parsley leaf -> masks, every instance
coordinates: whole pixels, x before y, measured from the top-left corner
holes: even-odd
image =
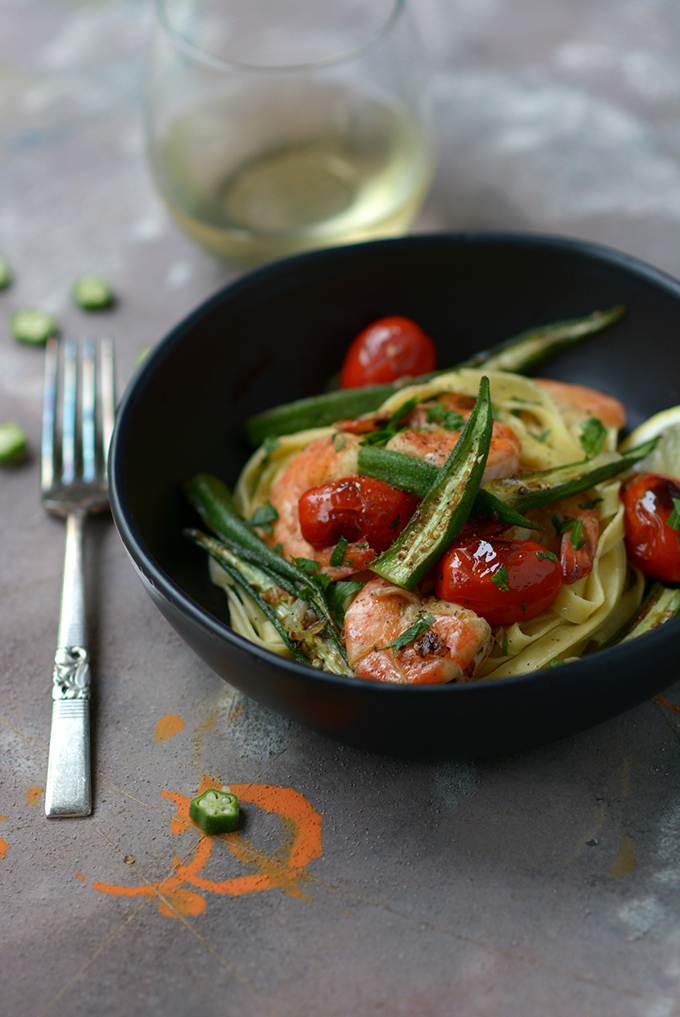
[[[529,432],[533,438],[542,443],[544,443],[550,435],[551,431],[550,429],[546,429],[540,433]]]
[[[600,419],[591,417],[582,424],[581,431],[579,438],[581,444],[588,459],[598,454],[602,449],[607,437],[607,429]]]
[[[680,499],[673,497],[671,497],[673,508],[667,520],[667,525],[677,531],[680,529]]]
[[[280,440],[276,436],[270,435],[264,439],[263,445],[267,458],[281,445]]]
[[[347,599],[362,590],[364,584],[359,581],[348,581],[337,581],[330,586],[327,591],[327,599],[330,607],[340,625],[344,622]]]
[[[326,573],[320,572],[314,576],[314,580],[317,585],[321,587],[322,591],[326,591],[332,582],[332,578]]]
[[[340,537],[330,556],[330,565],[333,567],[339,567],[343,564],[344,556],[348,546],[348,542],[345,536],[340,536]]]
[[[536,554],[538,560],[540,561],[546,559],[546,558],[554,562],[558,562],[558,558],[553,552],[547,551],[537,551]]]
[[[553,516],[552,522],[558,534],[570,531],[570,537],[572,545],[577,550],[584,546],[587,542],[583,536],[583,522],[579,519],[569,519],[561,523],[557,516]]]
[[[419,615],[414,624],[408,628],[391,643],[384,647],[376,647],[376,649],[393,649],[395,652],[402,649],[414,641],[426,632],[435,621],[434,617],[430,614],[426,615]]]
[[[510,588],[508,584],[509,577],[507,567],[502,563],[491,578],[492,582],[503,592],[509,592]]]
[[[246,521],[246,525],[262,527],[267,533],[271,533],[273,528],[271,524],[279,519],[279,513],[268,499],[264,504],[256,509],[250,518]]]
[[[345,447],[346,443],[346,435],[338,432],[335,436],[335,447],[336,451],[341,451]]]
[[[465,417],[458,411],[451,409],[440,403],[427,408],[426,419],[428,423],[436,423],[445,429],[455,431],[462,430],[465,425]]]
[[[417,399],[414,397],[405,401],[392,415],[381,429],[365,434],[361,440],[361,444],[367,446],[384,445],[401,429],[405,426],[403,423],[405,417],[408,416],[417,404]]]
[[[303,557],[293,557],[291,560],[299,569],[307,574],[312,575],[319,571],[321,565],[316,560]]]

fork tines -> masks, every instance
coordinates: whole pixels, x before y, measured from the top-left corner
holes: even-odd
[[[46,350],[44,399],[42,428],[41,489],[44,496],[48,496],[59,488],[80,484],[84,486],[98,484],[105,489],[107,476],[107,457],[114,419],[114,380],[113,345],[110,340],[86,338],[80,344],[73,336],[59,340],[53,337],[48,340]]]

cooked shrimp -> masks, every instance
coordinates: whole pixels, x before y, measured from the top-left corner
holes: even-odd
[[[556,515],[563,527],[560,544],[560,562],[565,583],[570,584],[591,573],[599,536],[599,520],[597,511],[593,507],[588,507],[587,502],[580,503],[579,496],[574,496],[556,503]]]
[[[336,579],[361,571],[373,560],[375,554],[365,541],[350,543],[345,554],[345,564],[339,568],[329,565],[334,548],[316,549],[303,537],[300,525],[298,506],[301,496],[311,488],[330,481],[355,474],[361,435],[384,426],[388,419],[382,413],[355,420],[339,421],[337,426],[342,438],[336,434],[317,439],[296,453],[282,474],[272,486],[269,499],[279,515],[268,541],[273,546],[280,543],[284,556],[309,558],[318,561],[323,572]],[[406,419],[407,428],[397,432],[387,444],[387,448],[405,452],[441,466],[448,458],[475,403],[474,399],[464,395],[446,393],[415,408]],[[521,444],[509,427],[495,420],[484,481],[506,476],[518,470]],[[449,412],[460,416],[460,426],[454,430],[450,420],[443,427],[440,416]]]
[[[620,429],[625,425],[626,415],[624,405],[617,399],[597,390],[585,386],[536,377],[534,380],[553,400],[559,408],[567,426],[577,425],[592,417],[599,419],[605,426]]]
[[[309,489],[328,481],[355,474],[357,470],[357,458],[360,438],[350,433],[344,433],[341,442],[336,434],[323,437],[313,441],[296,453],[277,481],[273,484],[268,498],[279,515],[267,539],[271,546],[280,545],[285,556],[289,558],[300,557],[318,561],[322,570],[336,580],[362,570],[376,555],[365,542],[350,543],[345,554],[346,564],[340,567],[330,567],[330,558],[333,548],[318,550],[305,540],[301,532],[298,508],[299,499]]]
[[[445,393],[434,401],[418,405],[407,419],[408,427],[396,433],[387,444],[388,449],[413,455],[439,466],[443,466],[457,442],[464,424],[469,418],[475,399],[454,393]],[[508,425],[494,419],[490,448],[482,483],[510,475],[518,469],[521,455],[521,443]],[[442,417],[448,410],[453,416],[453,424],[442,425]],[[456,427],[456,416],[460,417],[460,426]]]
[[[470,680],[487,655],[492,644],[492,631],[488,622],[464,607],[432,597],[421,598],[414,592],[403,590],[380,578],[376,578],[367,583],[346,612],[344,632],[349,661],[358,677],[393,683],[420,684]],[[425,623],[429,618],[433,619],[425,630],[402,648],[389,646],[422,618]]]
[[[542,524],[544,528],[543,536],[538,539],[559,557],[564,583],[569,585],[586,576],[591,572],[599,538],[599,516],[596,507],[588,504],[586,494],[577,494],[536,510],[528,510],[527,515]],[[554,537],[548,536],[552,532]]]

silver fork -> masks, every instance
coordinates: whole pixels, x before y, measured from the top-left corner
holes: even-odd
[[[53,704],[44,813],[50,818],[85,816],[91,814],[90,727],[89,711],[90,673],[86,633],[84,562],[84,525],[88,514],[108,509],[107,455],[115,415],[113,347],[110,340],[83,340],[81,351],[75,338],[49,339],[46,350],[44,399],[42,424],[41,499],[46,510],[66,519],[66,540],[60,618],[54,665],[52,691]]]

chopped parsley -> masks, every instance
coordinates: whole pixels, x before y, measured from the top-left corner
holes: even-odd
[[[545,443],[551,432],[549,428],[540,433],[536,433],[530,432],[532,436],[538,441],[542,443]]]
[[[317,560],[303,557],[293,557],[291,560],[299,569],[309,575],[313,575],[319,571],[320,565]]]
[[[330,556],[330,565],[333,567],[339,567],[343,564],[344,556],[348,547],[348,542],[345,536],[340,536],[340,537]]]
[[[505,564],[501,564],[491,578],[492,582],[503,592],[509,592],[510,588],[508,584],[509,577],[507,568]]]
[[[458,411],[451,409],[440,403],[427,408],[426,419],[428,423],[434,423],[445,429],[455,431],[462,430],[465,425],[465,417]]]
[[[564,533],[570,531],[570,538],[573,547],[578,550],[588,542],[583,536],[583,522],[579,519],[569,519],[561,523],[557,516],[553,516],[552,521],[557,534]]]
[[[361,445],[373,446],[384,445],[400,430],[406,426],[403,422],[406,417],[410,414],[417,404],[417,399],[414,397],[405,401],[392,415],[381,429],[365,434],[361,441]]]
[[[680,499],[673,497],[671,497],[673,508],[667,520],[667,525],[671,528],[677,531],[680,529]]]
[[[335,436],[334,440],[335,442],[335,447],[336,451],[341,451],[345,447],[346,443],[346,435],[338,432]]]
[[[600,419],[591,417],[582,424],[579,440],[584,451],[588,460],[601,452],[608,434],[607,429]]]
[[[395,652],[404,648],[424,634],[435,621],[434,617],[430,614],[426,615],[419,615],[414,624],[408,628],[391,643],[384,647],[376,647],[376,649],[393,649]]]
[[[537,551],[536,554],[538,560],[540,561],[546,559],[546,558],[554,562],[558,563],[558,558],[553,552],[547,551]]]
[[[250,518],[246,521],[246,525],[261,527],[266,533],[271,533],[273,528],[271,524],[279,519],[279,513],[268,499],[264,504],[256,509]]]
[[[344,624],[345,612],[345,606],[349,597],[352,597],[362,589],[364,584],[359,581],[346,580],[333,583],[328,587],[326,595],[330,607],[340,625]]]
[[[268,435],[265,439],[263,443],[264,450],[267,458],[271,456],[274,451],[281,445],[280,441],[275,435]]]

